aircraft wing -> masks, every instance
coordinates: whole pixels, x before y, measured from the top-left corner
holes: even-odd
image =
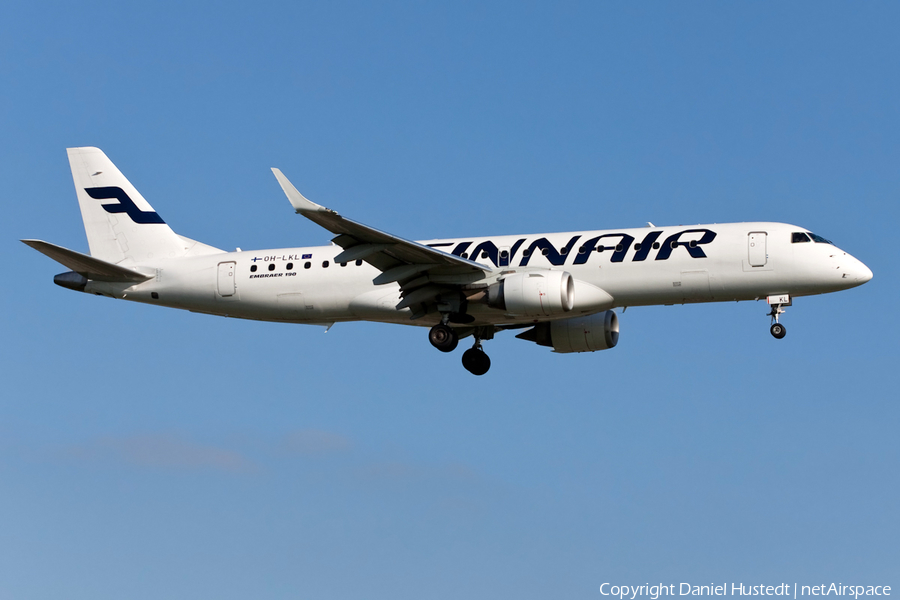
[[[373,280],[376,285],[399,282],[404,299],[397,308],[413,307],[414,316],[425,309],[414,305],[426,306],[442,294],[455,287],[483,279],[493,268],[440,250],[381,231],[343,217],[333,210],[321,206],[306,199],[277,168],[272,168],[274,175],[297,213],[302,215],[337,235],[332,241],[344,249],[334,260],[339,263],[363,260],[380,270],[381,274]]]

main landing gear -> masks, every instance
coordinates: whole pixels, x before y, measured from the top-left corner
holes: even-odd
[[[429,341],[434,347],[443,352],[451,352],[457,347],[459,339],[457,334],[452,327],[443,322],[432,327],[429,333]]]
[[[487,354],[483,351],[480,339],[476,339],[476,341],[472,348],[465,351],[462,357],[462,363],[465,369],[471,373],[478,376],[485,374],[490,369],[491,363],[490,359]]]
[[[474,375],[484,375],[490,369],[491,363],[490,359],[482,348],[482,339],[491,339],[493,335],[493,328],[477,327],[463,332],[464,336],[475,334],[475,345],[463,353],[462,362],[464,368]],[[458,346],[459,336],[455,330],[447,324],[446,316],[442,323],[433,326],[429,332],[429,341],[434,347],[443,352],[451,352]]]

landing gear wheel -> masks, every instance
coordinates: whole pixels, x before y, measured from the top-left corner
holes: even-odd
[[[438,324],[431,328],[429,332],[429,341],[434,347],[443,352],[451,352],[457,347],[459,339],[457,334],[452,328],[445,324]]]
[[[491,363],[490,359],[487,354],[483,352],[480,348],[473,347],[465,351],[462,357],[462,363],[465,369],[471,373],[478,376],[485,374],[490,369]]]
[[[777,339],[781,339],[785,337],[786,333],[786,328],[779,323],[779,316],[785,312],[784,306],[790,306],[790,297],[778,296],[778,300],[788,300],[783,303],[770,303],[771,310],[768,314],[772,320],[772,324],[770,328],[770,333]],[[771,300],[771,296],[768,298]]]

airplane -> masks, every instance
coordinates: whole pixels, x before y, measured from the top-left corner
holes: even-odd
[[[278,169],[271,169],[295,211],[334,234],[332,245],[228,252],[176,234],[98,147],[69,148],[67,152],[91,254],[87,255],[36,239],[20,240],[71,270],[53,277],[56,284],[80,292],[234,318],[330,326],[337,322],[369,321],[429,327],[429,343],[442,352],[453,352],[460,340],[471,336],[475,343],[461,355],[464,368],[475,375],[484,375],[492,364],[481,344],[504,330],[522,330],[516,337],[564,353],[600,351],[616,347],[619,336],[618,308],[708,302],[767,300],[771,335],[780,340],[787,332],[779,317],[796,297],[834,292],[859,286],[873,278],[872,270],[828,240],[801,227],[783,223],[759,222],[640,228],[411,241],[346,218],[305,198]]]

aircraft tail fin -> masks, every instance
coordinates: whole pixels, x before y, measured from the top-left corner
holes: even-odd
[[[67,148],[70,165],[92,257],[111,263],[130,262],[144,262],[155,259],[183,256],[188,250],[184,241],[174,233],[137,190],[101,150],[93,147]]]

